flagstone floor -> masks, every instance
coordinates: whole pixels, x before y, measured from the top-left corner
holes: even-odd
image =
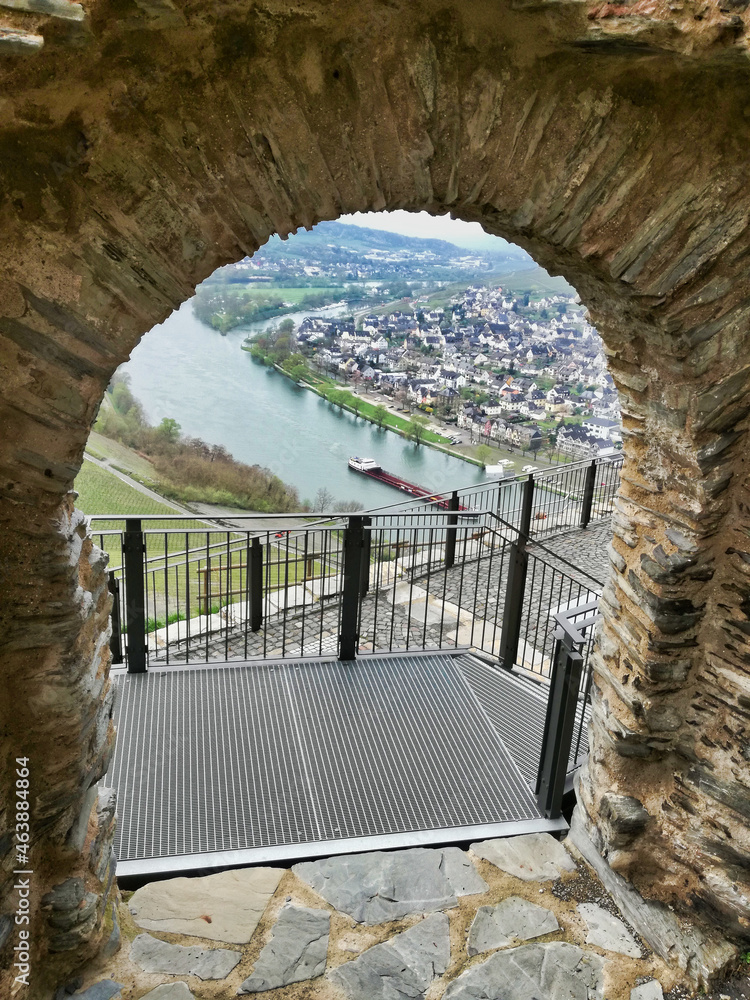
[[[265,1000],[480,1000],[568,1000],[674,1000],[692,995],[676,970],[666,967],[626,925],[601,883],[575,852],[546,833],[474,843],[467,852],[454,847],[340,856],[283,868],[251,868],[151,883],[124,897],[119,909],[122,948],[105,963],[90,968],[72,1000],[216,1000],[241,995],[257,995]]]

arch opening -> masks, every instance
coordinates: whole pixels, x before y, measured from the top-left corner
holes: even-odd
[[[3,441],[0,447],[5,525],[3,568],[8,597],[2,611],[6,681],[33,721],[14,713],[6,719],[7,743],[25,747],[37,762],[36,885],[41,895],[64,873],[87,879],[93,829],[106,832],[113,817],[104,803],[95,822],[92,790],[112,751],[105,642],[108,605],[102,565],[68,494],[106,383],[144,331],[166,316],[214,267],[250,254],[271,236],[356,210],[385,208],[450,212],[518,244],[577,286],[603,337],[623,404],[626,458],[598,656],[594,748],[580,791],[583,818],[601,856],[646,896],[691,916],[701,908],[723,935],[746,938],[745,694],[746,604],[742,445],[747,424],[748,210],[744,178],[744,81],[716,107],[714,74],[664,60],[582,62],[567,49],[530,58],[513,49],[507,67],[498,55],[499,34],[476,13],[455,15],[454,34],[433,20],[394,21],[374,45],[344,18],[332,38],[287,20],[276,30],[275,59],[227,58],[234,50],[199,26],[190,51],[172,36],[143,81],[130,42],[116,39],[133,57],[117,86],[81,82],[82,67],[61,60],[55,86],[15,68],[20,93],[47,117],[14,101],[4,126],[13,155],[4,169],[2,287]],[[97,944],[86,937],[49,966],[58,977]],[[39,948],[46,948],[50,933],[41,910],[37,917]],[[60,103],[66,77],[75,87],[74,109]],[[189,52],[201,49],[209,61],[198,71]],[[99,881],[104,887],[113,873],[105,857]],[[626,822],[635,800],[640,823]]]

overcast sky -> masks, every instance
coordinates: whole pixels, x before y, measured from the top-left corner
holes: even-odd
[[[442,239],[463,247],[477,248],[482,246],[488,249],[503,242],[485,233],[479,223],[468,223],[458,220],[452,220],[448,215],[436,217],[425,212],[415,213],[400,210],[395,212],[363,213],[340,217],[339,221],[377,229],[383,229],[412,237]]]

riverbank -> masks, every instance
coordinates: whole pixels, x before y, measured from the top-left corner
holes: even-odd
[[[209,279],[197,289],[195,297],[191,300],[193,312],[198,320],[221,334],[225,334],[249,324],[262,323],[282,318],[301,309],[307,312],[314,312],[322,308],[345,307],[349,301],[341,295],[347,290],[342,286],[323,287],[307,286],[277,286],[272,284],[253,286],[234,286]]]
[[[365,412],[365,407],[373,407],[364,400],[361,409],[356,409],[350,404],[345,402],[333,404],[348,412],[354,414],[355,418],[361,416],[365,420],[381,429],[390,431],[407,440],[414,440],[408,428],[409,422],[404,418],[400,418],[395,414],[389,414],[382,424]],[[431,440],[426,435],[419,443],[451,457],[458,458],[470,464],[484,468],[483,463],[469,456],[460,454],[442,443]],[[309,383],[299,382],[302,387],[309,389],[330,403],[324,391]],[[289,378],[290,377],[281,367],[274,365],[277,371]],[[403,427],[396,426],[391,422],[395,419],[407,426]],[[354,395],[348,390],[342,389],[341,391]],[[448,441],[444,437],[442,441]]]
[[[368,422],[380,429],[388,430],[407,440],[414,440],[410,427],[410,421],[391,412],[387,412],[381,421],[375,414],[377,406],[357,396],[348,389],[324,376],[317,377],[317,383],[310,382],[304,378],[296,379],[278,363],[268,364],[264,359],[254,356],[258,362],[274,370],[294,384],[311,391],[327,402]],[[483,469],[486,465],[477,459],[448,447],[449,439],[430,427],[435,424],[428,416],[420,413],[425,423],[425,433],[418,444],[427,446],[450,457],[458,458],[467,463]],[[347,394],[351,400],[357,399],[360,405],[356,406],[351,401],[332,402],[326,394],[332,389]],[[247,339],[240,348],[248,353],[252,353],[252,343]],[[313,375],[308,368],[308,374]]]
[[[245,338],[264,331],[266,323],[221,335],[197,320],[188,302],[141,341],[122,371],[131,378],[130,388],[143,405],[150,422],[157,425],[165,417],[176,419],[183,433],[224,447],[240,461],[268,468],[282,480],[297,487],[299,497],[312,503],[319,490],[324,489],[339,503],[356,503],[363,509],[394,503],[394,491],[387,485],[352,472],[346,463],[351,455],[368,455],[394,474],[436,492],[473,486],[485,480],[481,465],[460,459],[449,446],[418,448],[402,434],[382,434],[370,420],[357,420],[354,411],[330,406],[319,393],[308,391],[272,368],[254,362],[240,347]],[[328,317],[337,311],[331,306],[314,314]],[[291,317],[298,325],[306,313]]]

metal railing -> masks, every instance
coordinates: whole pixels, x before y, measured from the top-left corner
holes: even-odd
[[[527,522],[526,534],[535,539],[569,530],[586,527],[589,523],[609,517],[612,512],[614,498],[618,491],[623,458],[619,455],[614,457],[566,464],[561,467],[458,488],[455,492],[462,508],[491,510],[509,525],[522,530],[524,518],[524,485],[533,482],[533,500]],[[368,512],[381,514],[395,510],[417,513],[435,509],[432,500],[418,498],[376,508]],[[436,495],[447,506],[450,492]]]
[[[611,512],[618,465],[591,463],[509,483],[496,482],[352,515],[278,515],[271,529],[263,515],[237,517],[245,529],[176,516],[110,518],[96,517],[95,541],[111,555],[110,588],[114,596],[111,646],[114,663],[126,662],[128,672],[143,672],[151,665],[332,655],[351,661],[361,654],[421,650],[474,649],[505,668],[534,679],[548,700],[537,787],[541,810],[558,816],[566,777],[585,751],[591,674],[588,665],[596,603],[603,583],[548,549],[539,537],[585,525]],[[124,531],[108,526],[124,520]]]
[[[126,661],[131,672],[145,670],[150,662],[182,663],[200,660],[333,654],[349,659],[361,652],[472,646],[543,676],[549,673],[553,627],[548,611],[587,602],[601,585],[581,570],[567,574],[559,557],[545,552],[542,537],[579,527],[609,515],[619,479],[619,462],[590,462],[512,481],[493,482],[351,515],[275,515],[273,528],[259,527],[269,519],[261,515],[236,516],[233,521],[247,524],[246,529],[171,515],[136,518],[92,517],[97,542],[110,553],[110,588],[115,596],[111,645],[114,663]]]
[[[549,819],[561,815],[567,777],[576,767],[582,755],[588,719],[592,673],[589,655],[593,641],[594,627],[600,618],[597,601],[591,601],[555,615],[558,626],[555,632],[555,646],[540,761],[535,790],[540,808]]]

